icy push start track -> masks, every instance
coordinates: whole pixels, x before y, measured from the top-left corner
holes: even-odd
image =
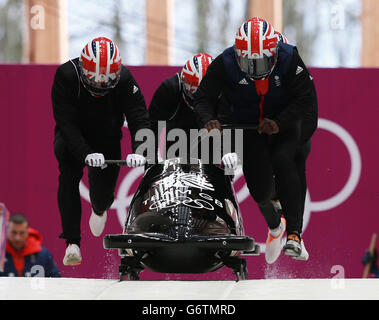
[[[125,300],[187,300],[191,299],[200,300],[331,300],[379,300],[379,279],[276,279],[235,281],[124,281],[101,279],[53,278],[0,278],[0,300]]]

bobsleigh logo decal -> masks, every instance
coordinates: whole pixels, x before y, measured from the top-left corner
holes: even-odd
[[[162,180],[158,181],[159,184],[168,185],[178,187],[189,187],[201,189],[206,190],[213,191],[215,190],[213,186],[205,177],[195,174],[174,173],[169,176],[162,179]]]
[[[144,205],[148,205],[150,201],[149,209],[154,210],[171,208],[181,204],[196,209],[214,210],[214,207],[211,202],[215,203],[222,208],[222,204],[220,201],[205,193],[199,193],[200,198],[194,199],[190,196],[192,193],[192,188],[203,190],[215,191],[213,186],[204,176],[189,173],[184,175],[181,171],[180,173],[173,173],[153,183],[152,187],[153,193],[150,198],[144,201]]]
[[[171,208],[175,207],[178,205],[184,205],[191,208],[198,209],[204,209],[208,210],[213,211],[215,207],[212,202],[221,208],[223,208],[222,202],[217,199],[214,199],[209,195],[205,193],[201,193],[198,195],[202,198],[193,199],[192,197],[186,195],[182,195],[177,197],[173,196],[174,197],[166,197],[162,198],[162,197],[157,198],[153,196],[150,200],[146,200],[142,203],[145,205],[151,202],[150,207],[149,205],[149,210],[157,210]]]

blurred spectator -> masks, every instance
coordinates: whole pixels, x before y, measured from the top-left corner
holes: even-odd
[[[373,256],[370,256],[370,254],[369,250],[367,250],[361,260],[361,262],[364,264],[362,265],[366,265],[371,262],[370,274],[374,275],[374,277],[379,278],[379,269],[377,263],[377,251],[375,248]]]
[[[60,272],[57,267],[50,252],[42,246],[42,235],[36,230],[29,227],[29,223],[26,217],[23,214],[17,213],[10,216],[7,232],[6,257],[4,268],[4,272],[0,272],[0,276],[9,276],[28,277],[32,276],[47,277],[61,277]]]

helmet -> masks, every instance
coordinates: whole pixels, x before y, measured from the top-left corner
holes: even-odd
[[[255,17],[243,23],[238,30],[235,39],[234,47],[237,61],[242,71],[254,80],[262,80],[269,76],[276,64],[278,52],[278,38],[272,25],[265,20]]]
[[[106,95],[109,91],[116,86],[120,78],[121,70],[121,57],[117,45],[107,38],[103,37],[98,37],[87,43],[83,49],[79,58],[79,68],[81,80],[84,86],[92,95],[97,97]]]
[[[283,42],[283,43],[287,44],[289,43],[287,38],[281,33],[277,31],[275,31],[275,33],[277,36],[279,41]]]
[[[182,85],[183,91],[183,97],[186,103],[189,107],[193,108],[193,95],[199,87],[200,83],[213,59],[209,54],[205,53],[199,53],[190,58],[184,65],[180,74],[180,78]]]

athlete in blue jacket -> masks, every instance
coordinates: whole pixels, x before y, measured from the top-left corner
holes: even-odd
[[[283,253],[298,259],[305,250],[301,237],[304,202],[304,182],[297,169],[296,160],[299,150],[311,137],[317,126],[317,99],[313,79],[299,55],[296,47],[283,42],[276,31],[268,22],[258,18],[253,18],[243,23],[236,34],[234,46],[228,48],[212,62],[195,95],[195,108],[204,127],[209,130],[221,127],[212,107],[214,101],[222,91],[229,100],[231,105],[232,123],[239,124],[258,125],[258,131],[245,130],[243,144],[243,171],[248,188],[268,224],[269,230],[265,251],[266,261],[273,264],[279,256],[281,251],[281,238],[287,230],[287,240]],[[284,217],[279,214],[271,201],[275,192],[279,195]],[[277,191],[275,190],[274,175],[276,180]]]
[[[50,252],[46,248],[42,246],[42,236],[37,230],[30,228],[26,217],[21,214],[12,214],[8,225],[7,232],[6,259],[3,272],[0,272],[0,276],[31,277],[37,276],[40,277],[61,277],[60,272],[57,267]]]

